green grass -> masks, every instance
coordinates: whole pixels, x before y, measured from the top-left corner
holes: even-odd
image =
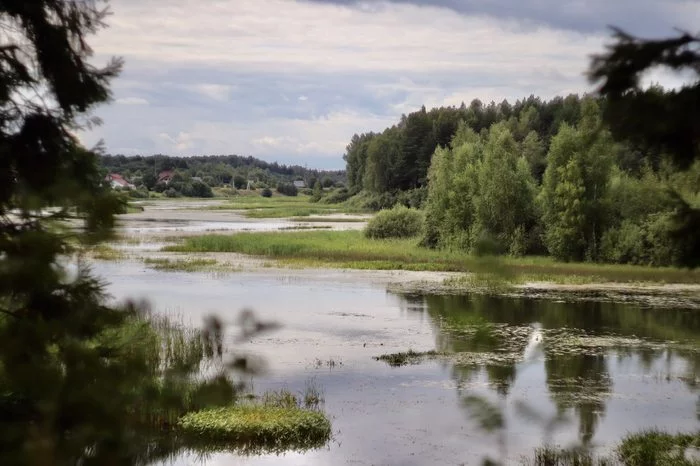
[[[230,448],[248,453],[279,452],[291,450],[306,450],[323,446],[329,441],[331,434],[331,423],[324,414],[316,410],[302,409],[295,406],[272,406],[249,404],[243,404],[238,406],[210,409],[184,415],[177,424],[181,432],[190,437],[206,443],[224,443]]]
[[[191,272],[209,269],[217,265],[217,261],[213,259],[198,258],[174,260],[163,258],[145,258],[143,263],[157,270],[172,271],[180,271]]]
[[[305,217],[336,213],[346,213],[363,212],[358,209],[340,205],[324,205],[311,202],[309,196],[300,195],[294,197],[278,196],[274,196],[270,198],[263,198],[262,196],[246,195],[231,198],[224,204],[217,205],[208,207],[209,210],[240,210],[245,211],[245,216],[249,218],[272,218]]]
[[[700,448],[700,432],[692,434],[671,434],[652,430],[630,435],[624,438],[613,454],[608,457],[596,457],[589,452],[576,450],[566,450],[548,446],[536,449],[533,458],[523,458],[520,464],[528,466],[671,466],[698,466],[700,462],[696,456]],[[689,454],[688,449],[696,451]]]
[[[544,278],[565,283],[620,282],[700,283],[700,271],[683,269],[585,263],[560,263],[546,257],[502,258],[479,258],[460,251],[434,250],[418,247],[416,239],[396,239],[376,240],[365,238],[361,231],[305,231],[301,232],[249,232],[230,235],[205,235],[186,238],[183,243],[163,248],[169,251],[192,252],[234,252],[267,257],[292,265],[315,266],[378,270],[417,270],[486,273],[507,281],[519,281],[532,278]]]
[[[288,219],[292,221],[309,222],[322,222],[345,223],[358,223],[365,222],[368,220],[365,218],[351,217],[332,217],[332,218],[320,216],[316,217],[308,216],[310,217],[300,217],[292,217]]]
[[[695,461],[690,461],[685,454],[687,449],[694,449],[696,455],[700,452],[700,431],[694,434],[671,434],[653,430],[631,435],[625,438],[620,445],[617,452],[620,458],[626,466],[644,466],[648,465],[669,466],[695,466],[700,465],[700,461],[696,456]]]
[[[125,256],[122,252],[104,244],[100,244],[93,247],[88,250],[89,255],[93,258],[99,260],[111,261],[122,260]]]

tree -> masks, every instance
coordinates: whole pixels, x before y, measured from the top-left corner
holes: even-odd
[[[143,185],[149,190],[153,190],[153,189],[157,183],[157,178],[152,172],[148,171],[143,175],[142,179]]]
[[[247,184],[247,181],[243,176],[239,175],[235,175],[233,178],[233,183],[235,188],[238,189],[242,189],[246,188]]]
[[[700,153],[700,38],[687,33],[673,38],[654,40],[645,40],[634,37],[619,29],[614,29],[615,42],[607,47],[608,51],[593,58],[589,71],[589,77],[592,82],[599,83],[598,92],[607,99],[604,116],[614,135],[620,138],[643,142],[648,147],[656,147],[671,154],[678,163],[687,168]],[[656,87],[651,87],[645,90],[640,87],[640,80],[644,73],[656,67],[665,67],[677,72],[689,72],[693,81],[677,90],[663,91]]]
[[[615,136],[630,141],[637,146],[659,152],[667,152],[680,167],[689,167],[700,154],[700,38],[686,32],[668,39],[646,40],[634,37],[619,29],[614,29],[614,43],[607,47],[607,52],[593,57],[589,71],[589,77],[592,82],[599,83],[598,91],[606,100],[605,119]],[[681,265],[694,266],[700,265],[700,237],[696,234],[700,227],[700,209],[694,208],[679,195],[675,194],[676,205],[670,233],[676,243],[682,245],[684,250],[679,256]],[[640,79],[647,71],[657,67],[663,67],[692,77],[690,82],[676,90],[664,91],[654,87],[645,90],[640,87]]]
[[[109,98],[109,81],[119,73],[121,62],[115,59],[100,69],[89,64],[88,36],[100,28],[107,12],[97,7],[97,1],[41,0],[8,0],[0,3],[0,24],[4,32],[0,52],[0,464],[24,465],[71,464],[132,464],[160,448],[155,437],[143,430],[149,422],[169,423],[168,418],[154,416],[156,407],[174,412],[187,400],[197,400],[205,390],[231,394],[233,387],[223,378],[211,385],[186,385],[202,358],[161,358],[163,343],[142,306],[107,307],[102,283],[78,262],[73,270],[64,264],[89,246],[111,235],[115,214],[125,203],[108,188],[97,168],[95,151],[84,149],[72,132],[89,123],[88,112]],[[81,220],[81,228],[66,229],[65,219]],[[188,342],[208,354],[198,335]]]
[[[491,127],[488,138],[485,144],[483,161],[478,166],[476,171],[478,192],[473,198],[475,223],[472,234],[472,248],[478,247],[477,241],[486,238],[495,242],[496,252],[507,252],[513,255],[523,255],[528,249],[527,236],[535,221],[534,198],[534,184],[526,160],[518,155],[518,145],[503,122]]]
[[[529,166],[532,175],[538,183],[541,183],[544,172],[546,168],[546,154],[544,145],[538,135],[535,131],[530,131],[524,139],[522,143],[522,153]]]
[[[564,123],[552,141],[547,158],[547,166],[544,176],[541,198],[543,210],[543,223],[545,227],[545,242],[551,254],[562,260],[582,260],[587,259],[598,260],[600,241],[605,225],[605,199],[616,148],[609,133],[601,127],[600,112],[597,103],[592,99],[586,99],[583,104],[581,122],[576,129]]]

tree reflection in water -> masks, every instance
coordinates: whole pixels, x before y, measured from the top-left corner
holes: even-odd
[[[434,329],[437,351],[453,354],[446,363],[456,384],[462,407],[470,419],[487,432],[496,434],[500,457],[499,462],[487,457],[484,464],[504,464],[508,455],[508,403],[513,402],[513,414],[542,430],[542,445],[550,445],[557,433],[577,423],[577,441],[568,448],[591,452],[597,430],[606,414],[606,406],[612,396],[613,384],[609,364],[613,361],[633,360],[644,374],[649,375],[654,365],[663,360],[667,378],[678,377],[692,390],[697,391],[700,368],[700,314],[692,310],[674,309],[651,309],[605,302],[557,302],[524,298],[503,298],[481,295],[446,296],[445,295],[401,295],[406,312],[428,314]],[[554,413],[547,415],[524,399],[514,399],[511,390],[520,374],[532,365],[542,365],[545,375],[545,387],[554,408]],[[681,363],[685,366],[683,374],[678,376],[672,367]],[[479,381],[486,378],[488,391],[479,390]],[[700,420],[700,397],[697,408]]]

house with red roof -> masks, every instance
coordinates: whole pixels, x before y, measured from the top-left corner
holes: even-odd
[[[136,187],[131,183],[129,182],[119,174],[115,173],[110,173],[105,177],[105,181],[109,182],[113,189],[133,189]]]
[[[174,170],[164,170],[159,173],[157,178],[157,182],[160,183],[169,184],[172,180],[175,174]]]

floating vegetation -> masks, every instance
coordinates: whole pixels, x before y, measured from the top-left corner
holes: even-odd
[[[157,270],[170,271],[183,271],[188,272],[205,270],[210,269],[217,265],[217,261],[214,259],[198,258],[173,260],[165,258],[145,258],[143,263]]]
[[[403,352],[386,354],[374,357],[372,358],[378,361],[384,361],[392,367],[398,367],[410,364],[418,364],[429,358],[434,358],[442,354],[433,350],[421,352],[417,352],[410,350]]]
[[[337,366],[342,366],[344,362],[340,361],[337,361],[332,358],[330,358],[327,360],[322,360],[318,358],[316,358],[314,362],[314,365],[316,369],[326,366],[330,369],[332,369],[336,367]]]
[[[178,422],[179,430],[195,442],[203,442],[208,445],[217,444],[224,450],[232,450],[244,454],[279,453],[290,450],[303,451],[324,446],[331,439],[331,423],[323,413],[317,410],[302,409],[295,405],[285,407],[249,404],[211,409],[185,414]]]

